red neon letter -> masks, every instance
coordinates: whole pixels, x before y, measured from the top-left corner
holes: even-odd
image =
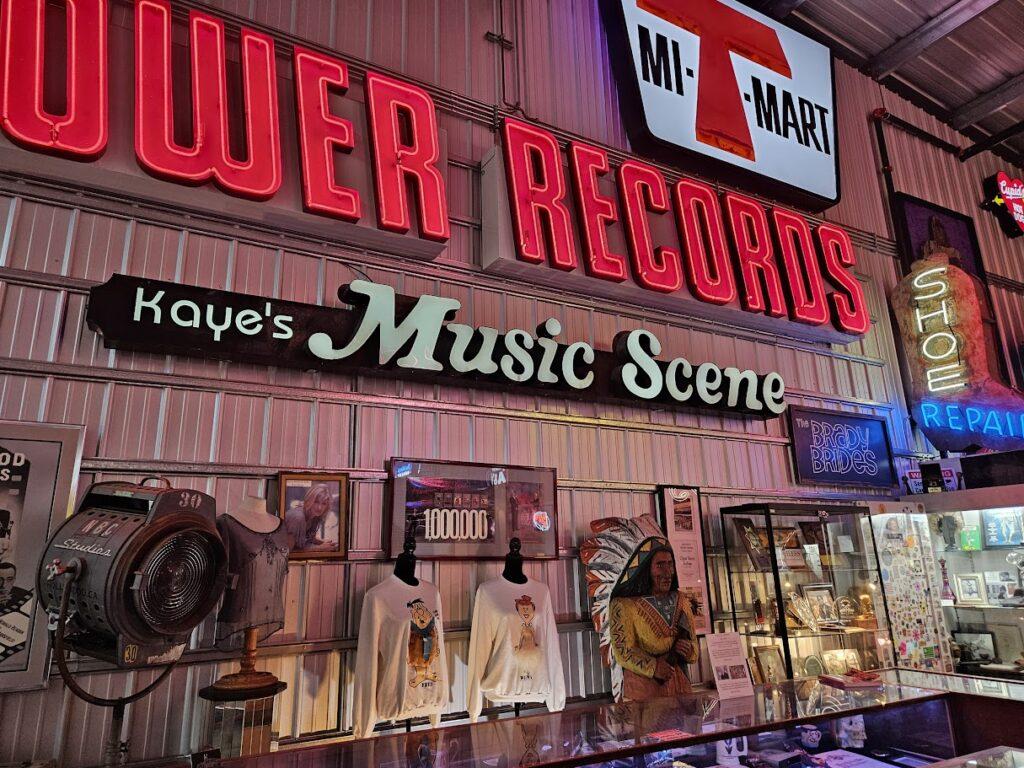
[[[775,208],[772,213],[778,244],[786,268],[787,279],[783,282],[791,300],[791,320],[811,325],[822,325],[829,321],[828,306],[809,224],[804,218],[791,211]]]
[[[823,224],[815,231],[827,277],[836,289],[845,293],[833,293],[828,297],[832,308],[833,323],[839,330],[855,335],[863,335],[870,329],[871,319],[861,284],[851,271],[856,264],[856,257],[853,245],[848,232],[841,227],[830,224]]]
[[[766,213],[763,207],[753,199],[727,192],[725,199],[733,245],[739,264],[741,281],[743,288],[740,297],[744,309],[774,317],[784,317],[787,313],[785,296],[774,251]]]
[[[685,271],[690,289],[694,296],[704,302],[720,305],[728,304],[736,299],[736,287],[722,220],[720,205],[715,191],[707,185],[690,179],[684,179],[677,183],[674,190],[676,218],[681,239],[685,244]]]
[[[617,282],[623,281],[627,276],[627,264],[624,255],[612,253],[608,243],[607,228],[619,219],[614,198],[602,195],[599,188],[599,178],[609,172],[608,154],[601,149],[572,141],[570,148],[571,165],[584,251],[584,266],[589,275]]]
[[[566,185],[557,140],[550,133],[520,121],[506,118],[503,127],[503,143],[506,174],[518,256],[523,261],[540,264],[547,260],[552,267],[567,271],[576,269],[577,260],[572,233],[571,215],[565,203]]]
[[[0,125],[12,140],[37,151],[41,150],[80,159],[89,159],[102,153],[106,147],[108,134],[107,0],[66,0],[66,105],[64,114],[49,113],[44,106],[44,84],[46,77],[44,19],[47,0],[5,0],[0,18],[0,48],[3,52],[0,115]]]
[[[166,0],[136,0],[136,114],[135,141],[137,158],[145,170],[174,181],[199,184],[211,179],[230,194],[266,200],[279,189],[282,176],[274,44],[270,37],[242,27],[240,37],[247,158],[240,161],[230,155],[225,53],[225,33],[223,21],[195,10],[190,12],[191,77],[193,146],[180,146],[174,139],[174,107],[172,95],[171,41],[172,27],[170,6]]]
[[[371,71],[366,77],[365,86],[369,131],[374,158],[374,174],[378,220],[380,228],[402,233],[408,232],[411,226],[406,182],[413,181],[418,195],[418,220],[421,237],[445,243],[451,237],[444,177],[436,166],[441,153],[434,104],[425,90]]]
[[[700,37],[699,73],[696,133],[699,141],[751,160],[755,159],[753,145],[732,58],[734,53],[789,78],[792,74],[786,55],[775,30],[743,13],[728,7],[718,0],[639,0],[636,6]]]
[[[678,290],[682,285],[682,270],[678,251],[664,246],[654,249],[647,217],[647,212],[662,213],[669,211],[669,197],[664,178],[654,167],[627,159],[618,169],[618,183],[623,205],[626,235],[635,278],[640,285],[650,290],[668,293]]]
[[[295,45],[294,56],[294,73],[300,140],[304,203],[307,210],[355,222],[361,217],[361,203],[358,193],[353,189],[337,184],[335,177],[335,150],[349,154],[354,145],[354,134],[351,122],[331,114],[329,107],[329,89],[333,88],[343,93],[349,86],[347,67],[344,63]]]

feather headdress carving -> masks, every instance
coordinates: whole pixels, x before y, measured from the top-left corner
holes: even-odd
[[[609,605],[614,592],[619,585],[628,581],[638,572],[652,551],[669,547],[669,543],[653,515],[647,514],[634,518],[605,518],[591,522],[592,537],[583,542],[580,551],[581,560],[585,566],[588,592],[592,600],[591,612],[595,628],[599,636],[602,658],[611,671],[613,696],[618,701],[621,697],[624,674],[612,655],[609,622]]]

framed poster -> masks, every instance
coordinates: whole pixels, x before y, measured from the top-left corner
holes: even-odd
[[[942,252],[947,253],[956,252],[965,271],[985,282],[987,278],[981,255],[981,251],[973,219],[959,212],[945,208],[925,200],[902,193],[895,193],[892,202],[892,210],[903,272],[907,274],[912,263],[928,254]]]
[[[986,509],[982,511],[984,545],[986,549],[1001,548],[1012,548],[1024,545],[1024,521],[1022,513],[1024,508],[1006,508],[1004,509]]]
[[[49,664],[46,612],[38,605],[35,592],[37,571],[44,547],[52,531],[71,512],[75,499],[84,432],[81,426],[0,421],[0,690],[8,691],[44,688]]]
[[[684,486],[659,486],[657,493],[662,526],[673,548],[676,561],[676,570],[680,592],[690,601],[697,635],[704,635],[710,632],[710,604],[708,590],[707,564],[704,553],[701,503],[698,489]]]
[[[336,473],[285,473],[278,474],[278,513],[283,519],[289,542],[289,559],[310,559],[343,558],[347,552],[347,517],[348,475]]]
[[[888,489],[898,484],[893,466],[891,446],[885,420],[878,417],[793,406],[788,411],[797,482],[803,484],[850,485],[868,486]]]
[[[389,464],[390,530],[390,557],[401,553],[407,533],[415,540],[417,558],[432,560],[457,559],[503,559],[508,552],[510,539],[518,537],[522,544],[521,555],[527,559],[554,559],[558,556],[556,473],[555,469],[392,458]]]

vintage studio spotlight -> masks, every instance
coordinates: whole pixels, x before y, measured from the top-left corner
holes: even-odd
[[[120,725],[125,705],[146,696],[164,680],[183,653],[189,634],[215,608],[227,581],[227,553],[215,526],[215,500],[207,494],[187,489],[175,489],[162,477],[158,486],[144,484],[112,482],[91,485],[74,514],[63,523],[47,544],[38,572],[38,594],[50,617],[54,650],[60,674],[71,691],[88,703],[115,708],[109,750],[121,752]],[[66,655],[68,650],[115,664],[124,669],[156,665],[166,665],[154,681],[129,696],[113,699],[101,698],[83,689],[70,673]]]

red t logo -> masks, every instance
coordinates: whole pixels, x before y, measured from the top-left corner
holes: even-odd
[[[731,56],[735,53],[787,77],[793,76],[776,30],[715,0],[636,0],[639,8],[688,31],[700,38],[700,49],[696,136],[699,141],[751,160],[755,159],[753,145]]]

